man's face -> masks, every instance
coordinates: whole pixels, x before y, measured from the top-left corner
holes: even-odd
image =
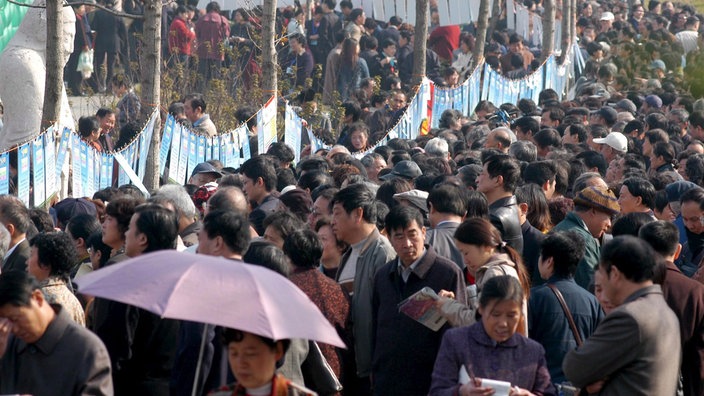
[[[424,244],[426,231],[425,227],[418,225],[414,219],[405,229],[395,229],[391,231],[390,241],[403,266],[409,266],[421,257],[424,251]]]
[[[477,190],[485,194],[492,191],[498,187],[498,177],[491,177],[487,169],[487,164],[484,164],[482,171],[477,177],[476,184],[477,182]]]
[[[347,242],[350,240],[352,230],[356,229],[356,223],[352,213],[348,214],[340,203],[333,204],[332,221],[331,223],[333,231],[337,239]]]
[[[192,122],[192,123],[197,121],[201,116],[201,111],[200,107],[199,107],[195,109],[192,107],[192,100],[187,100],[184,104],[184,109],[186,117]]]
[[[139,231],[137,224],[140,214],[136,212],[131,218],[128,229],[125,233],[125,254],[130,257],[135,257],[139,255],[146,249],[147,243],[147,239],[145,235]]]
[[[611,227],[611,215],[594,209],[590,209],[587,213],[587,217],[584,221],[588,229],[594,238],[601,238],[606,231]]]
[[[284,238],[281,234],[278,229],[271,225],[266,228],[264,233],[263,238],[279,248],[283,250]]]
[[[363,13],[358,17],[357,17],[356,21],[355,21],[357,25],[362,26],[364,25],[366,19],[366,15]]]
[[[509,44],[509,48],[510,52],[515,53],[520,53],[523,47],[523,44],[520,42],[516,42],[518,43],[511,43]]]
[[[101,131],[102,133],[106,133],[112,130],[115,126],[116,118],[114,112],[113,114],[109,114],[104,117],[100,120],[100,125]]]
[[[553,122],[550,118],[550,111],[544,111],[541,116],[541,120],[540,123],[541,127],[551,127],[553,126]]]
[[[391,108],[393,111],[397,111],[403,109],[406,105],[406,97],[405,95],[401,93],[396,93],[392,98],[390,104],[391,104]]]
[[[565,132],[562,138],[562,143],[565,144],[579,144],[577,137],[577,134],[574,134],[574,135],[570,133],[570,127],[569,127],[567,128],[566,128]]]
[[[498,141],[495,139],[495,135],[494,133],[490,133],[487,137],[484,146],[487,149],[495,148],[496,149],[500,149]]]
[[[637,197],[633,196],[626,185],[623,185],[620,190],[618,201],[621,208],[621,213],[625,214],[638,211],[640,208],[640,201]]]
[[[301,48],[301,46],[297,39],[293,38],[289,41],[291,48],[291,49],[294,53],[299,52],[299,51]]]
[[[683,219],[685,227],[691,232],[695,234],[702,234],[704,231],[704,226],[702,223],[702,216],[704,216],[704,211],[701,210],[699,203],[692,201],[688,201],[681,204],[681,215]]]
[[[243,191],[247,199],[250,201],[258,202],[260,198],[259,186],[256,184],[259,179],[255,180],[250,178],[243,174],[243,181],[244,179],[243,187]]]
[[[607,169],[606,176],[606,182],[611,183],[619,182],[623,177],[623,159],[617,158],[611,161]]]
[[[19,339],[28,344],[35,343],[43,336],[45,329],[42,325],[40,314],[40,304],[44,304],[48,303],[40,296],[36,295],[43,293],[39,290],[35,290],[30,297],[30,304],[27,306],[17,306],[10,304],[6,304],[0,307],[0,318],[4,318],[10,321],[12,333]]]
[[[446,76],[445,81],[448,86],[455,86],[458,84],[459,78],[459,74],[456,72],[454,72],[448,76]]]
[[[311,229],[315,229],[315,225],[321,217],[330,215],[329,208],[329,199],[319,196],[313,204],[311,212],[308,217],[308,224]]]
[[[606,304],[605,311],[607,306],[609,310],[613,309],[618,305],[614,304],[616,293],[616,287],[609,273],[607,273],[601,263],[597,266],[597,269],[594,276],[596,281],[598,278],[599,288],[599,297],[597,297],[602,304],[602,302]]]
[[[192,176],[190,180],[190,184],[200,187],[210,182],[216,181],[217,179],[214,174],[208,173],[199,173],[195,175]]]
[[[386,161],[382,159],[375,159],[371,166],[366,168],[369,180],[376,181],[378,180],[378,173],[387,166]]]

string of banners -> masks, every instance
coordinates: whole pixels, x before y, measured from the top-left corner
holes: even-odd
[[[210,160],[220,160],[224,167],[239,168],[241,164],[252,157],[252,134],[245,123],[230,131],[213,137],[204,136],[177,122],[170,114],[165,123],[159,154],[160,174],[165,176],[170,183],[186,184],[197,164]],[[257,152],[265,153],[271,144],[277,141],[276,124],[277,111],[276,106],[277,98],[273,96],[257,113]]]
[[[71,185],[74,197],[91,196],[100,189],[112,186],[116,180],[119,185],[133,183],[143,189],[141,181],[145,175],[147,156],[157,114],[155,111],[143,128],[128,145],[116,152],[99,152],[87,143],[70,127],[62,127],[57,124],[51,126],[32,140],[0,154],[0,194],[17,194],[18,198],[29,207],[47,206],[52,197],[61,191],[62,171],[65,175],[72,174]],[[10,166],[11,158],[17,155],[16,176]],[[112,172],[117,162],[118,173]]]

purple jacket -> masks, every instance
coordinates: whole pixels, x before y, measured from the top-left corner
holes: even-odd
[[[448,330],[444,335],[433,369],[430,396],[453,396],[459,387],[459,370],[462,365],[470,366],[477,377],[510,382],[512,386],[516,386],[528,390],[537,395],[555,395],[556,391],[551,382],[546,362],[544,349],[540,344],[517,333],[504,343],[498,343],[491,339],[485,331],[482,322],[466,327],[457,328]]]
[[[229,37],[230,33],[230,28],[229,21],[224,17],[215,12],[211,12],[199,18],[196,24],[195,28],[197,47],[197,54],[200,59],[224,60],[224,53],[221,47],[225,39]]]

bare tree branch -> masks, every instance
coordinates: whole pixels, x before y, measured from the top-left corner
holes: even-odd
[[[75,1],[64,4],[64,6],[74,6],[83,5],[92,6],[106,11],[116,16],[139,20],[144,19],[142,15],[129,14],[127,13],[117,11],[91,1]],[[29,8],[34,8],[45,9],[45,6],[39,6],[28,4],[21,3],[13,0],[7,0],[7,2],[16,5]]]

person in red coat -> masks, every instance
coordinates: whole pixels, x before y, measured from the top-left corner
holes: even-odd
[[[451,63],[453,60],[453,52],[459,48],[460,34],[460,30],[459,25],[451,25],[447,26],[437,26],[432,32],[428,40],[428,46],[437,53],[443,63]]]
[[[177,14],[170,26],[168,40],[169,48],[169,52],[171,56],[170,62],[177,62],[186,68],[190,57],[192,53],[192,44],[196,37],[194,27],[191,21],[192,11],[180,4],[177,9]]]

